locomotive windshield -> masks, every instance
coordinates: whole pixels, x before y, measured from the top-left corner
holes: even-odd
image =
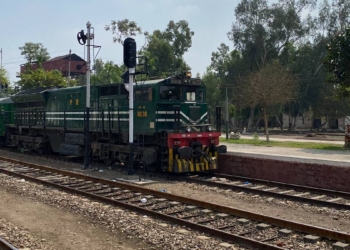
[[[197,86],[191,86],[167,85],[165,86],[160,86],[159,92],[160,94],[160,100],[184,101],[193,102],[195,101],[202,102],[204,101],[204,94],[202,90],[201,90],[197,92],[198,88]]]
[[[167,85],[169,86],[160,86],[160,99],[163,100],[182,100],[182,87],[176,86],[172,86]]]

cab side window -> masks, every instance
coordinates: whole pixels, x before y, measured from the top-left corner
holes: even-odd
[[[160,86],[159,92],[160,94],[160,99],[163,100],[181,100],[182,92],[182,88],[177,86]]]
[[[143,89],[140,89],[136,90],[136,98],[135,96],[136,101],[152,101],[153,98],[152,93],[152,88],[147,88]]]
[[[200,102],[204,102],[204,91],[202,90],[201,89],[198,93],[197,97],[197,101]]]

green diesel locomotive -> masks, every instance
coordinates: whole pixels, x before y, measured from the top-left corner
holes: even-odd
[[[137,83],[134,87],[134,141],[133,156],[134,162],[140,163],[150,171],[159,170],[178,173],[187,172],[203,171],[217,169],[217,154],[226,152],[226,146],[219,146],[220,128],[220,108],[217,108],[217,132],[208,121],[205,86],[201,80],[186,74],[181,76],[170,77],[165,79],[151,80]],[[86,113],[85,104],[86,90],[85,86],[64,88],[42,88],[24,91],[0,101],[0,109],[3,115],[0,123],[1,141],[8,146],[37,151],[43,153],[49,150],[60,154],[80,156],[84,155],[84,128]],[[118,162],[126,164],[129,160],[129,146],[128,141],[129,131],[128,82],[119,84],[97,85],[91,86],[91,105],[89,122],[90,144],[90,155],[92,159],[100,160],[108,164]]]

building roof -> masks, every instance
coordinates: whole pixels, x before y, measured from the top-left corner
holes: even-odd
[[[49,62],[61,60],[69,60],[69,54],[65,55],[52,58],[46,62]],[[74,61],[86,61],[74,53],[72,53],[71,56],[71,60]]]

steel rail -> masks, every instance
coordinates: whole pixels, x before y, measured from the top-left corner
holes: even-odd
[[[67,192],[83,196],[109,204],[115,206],[121,207],[126,209],[144,214],[160,219],[170,222],[189,227],[189,228],[200,231],[219,238],[245,247],[258,249],[271,250],[278,250],[285,249],[279,247],[243,237],[235,234],[228,233],[224,231],[205,226],[206,225],[197,224],[192,222],[155,211],[133,205],[101,196],[86,192],[82,191],[72,188],[49,182],[25,175],[0,168],[0,172],[5,174],[14,176],[45,185],[57,188]],[[96,179],[93,177],[85,179],[93,181]],[[78,176],[73,175],[76,177],[85,178],[86,175]],[[56,173],[65,174],[66,171],[62,172],[59,171]],[[124,185],[113,185],[119,187],[124,187]],[[43,170],[50,171],[46,166]],[[114,184],[118,184],[119,183],[111,182]],[[105,183],[103,181],[99,183]],[[97,179],[100,181],[102,179]],[[128,189],[133,189],[133,187]]]
[[[171,200],[180,202],[185,204],[189,204],[227,214],[250,219],[256,221],[269,223],[269,224],[284,228],[289,228],[301,232],[320,236],[329,239],[350,242],[350,235],[345,233],[291,221],[249,212],[213,203],[206,202],[185,197],[157,191],[131,184],[121,183],[84,175],[63,170],[59,170],[53,168],[11,159],[4,157],[0,157],[0,160],[6,161],[47,171],[103,184],[130,190],[164,198]],[[194,229],[208,233],[227,240],[236,242],[242,246],[255,247],[259,244],[259,249],[283,249],[276,246],[274,246],[235,235],[219,230],[200,225],[157,212],[144,209],[144,208],[129,204],[124,203],[104,197],[52,183],[3,169],[0,169],[0,172],[16,176],[27,179],[31,181],[53,186],[61,189],[70,192],[90,197],[94,199],[123,207],[159,218],[184,225]]]
[[[3,239],[1,237],[0,240],[0,250],[17,250],[19,249],[13,246],[9,243]]]
[[[348,192],[339,191],[327,189],[317,188],[309,186],[304,186],[293,184],[284,183],[266,180],[261,179],[257,179],[246,177],[240,176],[236,176],[224,174],[212,173],[206,173],[202,172],[198,175],[204,176],[221,178],[225,178],[229,180],[251,181],[252,182],[259,184],[263,184],[267,186],[272,185],[282,188],[294,189],[294,190],[303,192],[308,191],[310,191],[316,194],[324,194],[332,196],[339,196],[350,199],[350,193]]]
[[[173,179],[180,181],[186,181],[190,183],[194,183],[203,185],[208,186],[212,186],[224,189],[229,189],[239,191],[243,191],[255,194],[269,196],[277,198],[291,200],[299,202],[307,203],[315,205],[330,207],[338,209],[343,209],[350,210],[350,205],[315,199],[300,196],[281,193],[271,191],[267,190],[255,189],[251,187],[247,186],[237,185],[230,183],[222,183],[214,181],[194,178],[195,177],[170,177]],[[208,174],[200,175],[204,176],[221,178],[225,178],[229,180],[236,180],[249,181],[254,184],[264,184],[268,187],[270,186],[274,187],[275,186],[281,188],[294,189],[295,191],[306,192],[311,192],[315,194],[319,194],[349,198],[350,200],[350,193],[341,192],[337,191],[301,186],[275,182],[271,182],[260,180],[255,181],[255,179],[247,178],[238,178],[234,176],[226,175]]]

